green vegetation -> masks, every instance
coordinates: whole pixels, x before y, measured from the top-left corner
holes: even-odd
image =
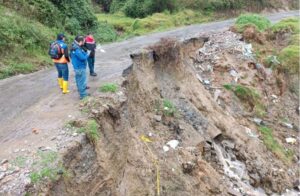
[[[164,99],[163,102],[163,111],[164,115],[169,116],[175,116],[175,115],[177,111],[176,107],[175,106],[170,100]]]
[[[300,22],[299,18],[291,18],[283,20],[276,24],[271,28],[272,32],[277,33],[288,32],[292,33],[292,35],[290,39],[289,45],[281,50],[278,55],[281,64],[280,68],[284,70],[286,72],[290,74],[298,74],[299,72],[299,63],[300,55],[299,57],[300,49],[299,44],[300,44],[299,40],[300,34]]]
[[[254,14],[247,14],[239,16],[235,24],[236,24],[238,31],[243,31],[246,26],[254,26],[257,30],[262,31],[266,30],[267,28],[271,27],[271,23],[267,18],[260,15]]]
[[[227,90],[232,90],[233,89],[233,85],[229,84],[226,84],[222,86]]]
[[[58,178],[58,174],[59,172],[64,170],[64,169],[61,165],[57,163],[58,156],[57,152],[53,152],[53,151],[48,152],[38,151],[38,161],[32,164],[33,169],[31,170],[33,170],[30,174],[31,183],[35,184],[40,182],[40,181],[49,179],[49,180],[53,181],[57,179]]]
[[[261,10],[266,7],[278,8],[283,6],[281,0],[274,0],[270,1],[266,0],[255,0],[251,1],[239,0],[231,1],[233,0],[97,0],[96,3],[100,4],[105,12],[110,13],[122,12],[126,14],[126,16],[141,18],[145,17],[154,13],[160,13],[165,11],[174,12],[184,9],[192,9],[205,12],[219,12],[231,10],[232,11],[240,10],[246,8],[254,10]],[[297,1],[295,0],[288,2],[290,6],[298,7]]]
[[[288,32],[299,33],[300,31],[299,23],[299,19],[295,18],[290,18],[282,20],[281,21],[275,24],[271,27],[271,29],[274,33],[283,32]]]
[[[0,79],[2,79],[16,74],[23,73],[29,73],[37,70],[41,67],[50,65],[51,61],[46,55],[50,40],[55,38],[55,34],[59,31],[56,29],[51,29],[35,21],[26,19],[27,18],[22,17],[13,11],[6,8],[0,6],[0,18],[1,16],[0,25]]]
[[[100,136],[98,130],[99,126],[95,120],[89,120],[84,127],[79,128],[78,131],[80,133],[85,133],[88,139],[94,144],[99,140]]]
[[[160,13],[156,13],[152,15],[142,19],[136,19],[127,17],[120,13],[116,14],[98,14],[97,16],[99,21],[103,23],[106,22],[111,25],[112,25],[115,30],[120,33],[119,38],[120,39],[128,38],[133,36],[142,35],[152,32],[156,32],[161,31],[175,27],[197,23],[201,23],[213,20],[212,14],[205,15],[201,12],[190,10],[185,10],[174,13],[166,12]]]
[[[18,167],[23,168],[27,165],[26,164],[27,158],[23,156],[17,156],[12,162],[12,164]]]
[[[262,139],[268,150],[269,149],[271,151],[282,160],[289,163],[293,160],[292,159],[294,153],[290,150],[286,150],[276,141],[274,137],[271,129],[265,126],[261,126],[258,128],[262,135]]]
[[[118,86],[116,84],[112,83],[107,83],[103,85],[102,85],[99,90],[102,92],[110,92],[114,93],[118,90]]]
[[[299,61],[300,57],[299,55],[300,49],[299,45],[291,45],[289,46],[288,46],[281,51],[280,50],[279,56],[279,60],[282,64],[282,68],[287,72],[291,74],[298,73],[299,73]]]
[[[250,108],[250,110],[253,110],[256,115],[260,117],[262,117],[266,115],[266,109],[260,99],[260,95],[253,89],[242,85],[238,85],[226,84],[222,86],[224,87],[224,88],[233,92],[242,102],[247,104]]]

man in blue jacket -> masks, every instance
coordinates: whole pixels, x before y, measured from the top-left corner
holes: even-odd
[[[90,95],[86,93],[87,86],[87,82],[86,71],[87,60],[90,54],[90,51],[86,52],[84,51],[82,47],[84,44],[84,37],[82,36],[77,36],[72,44],[71,53],[71,58],[73,66],[75,73],[75,78],[77,87],[80,97],[80,99],[82,99],[87,96],[89,96]]]

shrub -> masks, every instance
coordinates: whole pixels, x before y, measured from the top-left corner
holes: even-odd
[[[279,54],[279,61],[280,61],[282,65],[282,69],[286,72],[291,74],[298,73],[299,73],[299,61],[300,57],[299,55],[300,49],[299,45],[290,45],[282,50]]]
[[[259,31],[263,31],[270,27],[271,26],[271,22],[265,17],[255,14],[247,14],[239,16],[236,22],[237,23],[235,23],[239,30],[243,30],[244,27],[250,25],[254,25]]]
[[[126,2],[126,0],[112,0],[111,4],[110,5],[110,13],[115,13],[121,10],[124,6]]]
[[[296,18],[288,18],[290,19],[286,19],[282,20],[271,27],[271,29],[274,33],[281,32],[287,32],[298,33],[300,32],[300,28],[299,25],[300,20]]]
[[[125,15],[130,17],[137,18],[142,18],[157,12],[162,12],[166,10],[173,11],[177,9],[177,7],[176,0],[128,0],[124,6],[124,11]]]
[[[112,25],[108,24],[105,22],[100,22],[97,27],[93,30],[91,30],[94,34],[95,39],[100,42],[111,42],[116,41],[118,36],[115,30]]]
[[[72,35],[76,35],[80,34],[80,28],[81,30],[80,24],[76,18],[67,18],[65,23],[65,27],[66,31],[70,32]]]

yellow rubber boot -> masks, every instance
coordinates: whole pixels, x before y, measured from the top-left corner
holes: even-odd
[[[58,78],[58,83],[60,88],[63,89],[63,78]]]
[[[68,89],[68,81],[63,81],[63,93],[65,94],[70,92]]]

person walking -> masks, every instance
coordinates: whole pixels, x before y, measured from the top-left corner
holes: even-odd
[[[71,53],[71,61],[74,69],[75,75],[75,79],[78,91],[81,99],[86,98],[84,97],[89,96],[86,91],[87,87],[86,68],[87,60],[90,55],[91,51],[89,51],[85,52],[85,51],[82,47],[84,44],[84,37],[82,36],[77,36],[72,44]]]
[[[84,47],[88,50],[91,51],[90,55],[87,60],[88,62],[89,69],[90,73],[90,76],[92,76],[96,77],[97,75],[94,70],[95,59],[95,55],[96,43],[94,38],[92,34],[90,32],[85,38],[85,43]]]
[[[58,82],[59,86],[62,90],[63,94],[69,93],[68,86],[69,73],[68,64],[70,62],[68,48],[67,44],[65,42],[65,35],[62,33],[61,33],[57,35],[57,40],[51,43],[50,45],[49,54],[51,58],[52,58],[57,70],[58,74]]]

